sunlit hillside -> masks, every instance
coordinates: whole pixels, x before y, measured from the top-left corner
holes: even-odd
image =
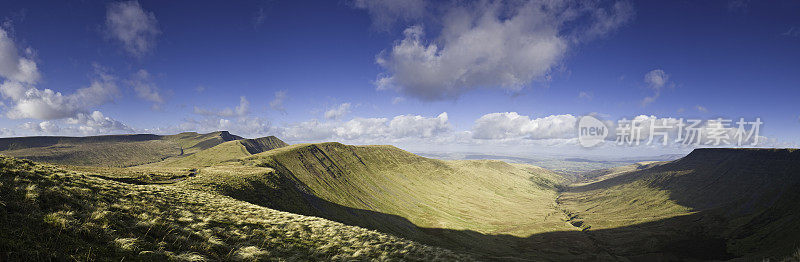
[[[115,167],[126,167],[158,162],[168,158],[189,155],[215,146],[228,141],[244,139],[231,134],[226,131],[201,134],[191,132],[164,136],[147,134],[131,135],[117,135],[86,137],[38,137],[0,138],[0,154],[42,162],[58,164]]]
[[[262,260],[296,261],[317,260],[388,260],[395,259],[425,261],[438,260],[471,260],[471,258],[439,248],[427,246],[381,233],[317,218],[287,213],[207,192],[166,185],[135,185],[111,181],[24,160],[0,157],[0,261],[43,260],[188,261],[225,260],[247,261]]]

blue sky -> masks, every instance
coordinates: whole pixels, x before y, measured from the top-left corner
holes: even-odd
[[[339,141],[355,144],[392,144],[414,151],[466,151],[522,153],[549,152],[601,154],[602,150],[584,150],[575,144],[574,120],[589,113],[610,121],[643,115],[657,118],[762,118],[765,146],[793,146],[799,142],[800,111],[794,102],[800,95],[800,1],[600,1],[596,2],[478,1],[240,1],[235,3],[188,1],[9,1],[0,4],[3,33],[0,38],[0,78],[3,82],[1,127],[3,136],[144,133],[206,132],[223,129],[249,137],[276,135],[291,142]],[[613,150],[633,154],[685,153],[686,147],[650,147]]]

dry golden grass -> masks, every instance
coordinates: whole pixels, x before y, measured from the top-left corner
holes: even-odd
[[[323,219],[278,211],[214,194],[165,185],[134,185],[115,182],[28,161],[0,157],[0,260],[133,260],[167,260],[190,261],[225,260],[338,260],[470,260],[467,256],[459,255],[447,250],[428,246],[362,228],[349,226]]]

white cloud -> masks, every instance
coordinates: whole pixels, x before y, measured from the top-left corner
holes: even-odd
[[[97,79],[94,79],[88,87],[77,89],[74,93],[66,95],[49,89],[40,90],[32,86],[17,82],[13,82],[7,81],[0,85],[0,92],[4,98],[11,100],[11,106],[5,115],[11,119],[30,118],[46,120],[60,119],[73,116],[77,113],[87,111],[92,108],[106,103],[113,100],[118,95],[118,90],[114,78],[108,75],[101,73]]]
[[[194,113],[203,116],[199,119],[191,118],[187,119],[178,125],[160,128],[150,129],[146,129],[150,132],[169,134],[179,132],[191,131],[204,133],[224,130],[229,131],[234,134],[246,137],[260,137],[274,134],[274,130],[269,121],[263,118],[254,116],[250,116],[250,103],[245,96],[241,96],[239,103],[235,108],[224,108],[220,110],[213,110],[205,109],[195,106]]]
[[[105,116],[100,111],[94,111],[88,114],[82,113],[78,113],[73,117],[62,120],[54,120],[42,121],[38,123],[32,122],[27,122],[20,125],[19,129],[31,131],[35,134],[58,135],[92,135],[128,133],[134,133],[134,130],[121,122]]]
[[[392,89],[413,97],[426,101],[458,98],[463,93],[478,88],[498,88],[511,91],[517,91],[537,80],[545,81],[550,71],[560,63],[572,44],[603,35],[619,27],[633,15],[632,7],[626,2],[614,4],[609,10],[595,6],[583,6],[572,2],[525,1],[504,4],[500,2],[483,2],[449,5],[441,9],[446,10],[442,17],[442,24],[439,37],[426,38],[422,26],[412,26],[405,29],[403,39],[395,43],[391,50],[384,51],[377,58],[377,63],[388,72],[378,77],[375,83],[379,90]],[[584,21],[588,26],[582,26]]]
[[[350,111],[351,104],[349,103],[343,103],[329,110],[327,110],[324,114],[325,119],[330,119],[337,120],[349,113]]]
[[[392,104],[399,104],[405,101],[405,98],[403,97],[397,96],[399,97],[394,97],[392,100]]]
[[[241,96],[239,105],[235,107],[234,113],[238,116],[243,116],[248,114],[250,109],[250,104],[248,100],[247,100],[245,96]]]
[[[275,92],[273,101],[272,99],[269,104],[272,109],[278,111],[285,112],[285,109],[283,104],[286,99],[287,99],[288,95],[287,96],[287,91],[283,90]]]
[[[593,97],[593,95],[589,93],[582,91],[580,91],[578,97],[581,99],[591,100]]]
[[[653,91],[653,94],[644,98],[641,102],[641,104],[643,107],[648,105],[656,100],[660,95],[662,90],[669,82],[669,75],[660,69],[652,70],[645,74],[644,81],[647,85],[647,87]]]
[[[0,26],[0,76],[10,81],[18,82],[28,84],[35,84],[41,78],[36,63],[29,58],[21,57],[14,41],[9,34]]]
[[[698,105],[694,108],[699,112],[706,113],[708,112],[708,109],[705,107]]]
[[[90,135],[114,133],[125,132],[133,134],[134,130],[123,123],[114,119],[105,116],[99,111],[93,111],[91,114],[79,113],[75,116],[66,120],[66,124],[76,125],[79,132],[85,135]]]
[[[32,122],[27,122],[21,125],[20,126],[21,129],[29,130],[38,133],[54,134],[59,132],[61,130],[59,126],[56,124],[50,121],[45,121],[38,123],[39,124]]]
[[[585,3],[591,6],[585,7],[592,10],[591,15],[594,19],[595,23],[590,23],[587,30],[579,35],[575,36],[574,40],[578,42],[591,40],[597,37],[601,37],[611,32],[632,20],[635,15],[635,12],[632,5],[628,2],[624,1],[620,1],[614,3],[609,9],[591,5],[596,3]]]
[[[37,123],[29,122],[19,125],[21,129],[39,133],[53,134],[60,133],[76,133],[83,128],[87,132],[79,132],[86,134],[104,133],[120,130],[132,131],[132,129],[117,121],[102,115],[99,111],[95,111],[91,114],[85,114],[93,108],[113,100],[119,94],[115,78],[104,71],[102,67],[95,64],[95,75],[89,86],[77,89],[74,93],[66,94],[49,89],[39,89],[34,86],[38,81],[40,77],[35,61],[20,56],[13,41],[6,32],[0,27],[0,76],[5,79],[0,85],[0,94],[6,101],[0,102],[6,109],[5,115],[12,119],[34,119],[47,120]],[[29,47],[25,52],[29,56],[32,52]],[[62,128],[58,122],[68,124]],[[68,121],[59,121],[68,117]]]
[[[239,105],[232,109],[230,108],[226,108],[218,110],[206,109],[199,107],[195,106],[193,111],[195,114],[207,116],[228,117],[232,117],[236,116],[241,117],[246,116],[250,111],[250,104],[248,100],[247,100],[245,96],[241,96],[240,99]]]
[[[149,101],[153,103],[152,108],[155,109],[159,109],[164,102],[164,98],[159,87],[153,82],[150,75],[147,71],[142,69],[135,73],[130,81],[130,83],[139,98]]]
[[[473,138],[478,139],[508,139],[512,138],[545,139],[570,138],[577,136],[576,127],[577,118],[571,114],[559,115],[552,115],[542,118],[531,119],[530,117],[521,115],[515,112],[507,112],[503,113],[492,113],[484,115],[475,121],[472,131]]]
[[[388,124],[392,136],[397,137],[412,137],[429,138],[441,133],[446,132],[450,130],[450,125],[448,122],[448,114],[445,111],[434,118],[428,118],[417,115],[403,115],[394,117]]]
[[[366,10],[369,14],[372,20],[374,27],[380,30],[388,30],[398,21],[410,22],[420,19],[424,16],[426,6],[426,2],[423,0],[356,0],[352,2],[356,8]]]
[[[146,130],[150,132],[169,134],[188,131],[199,132],[204,133],[225,130],[237,135],[252,138],[274,135],[274,130],[271,126],[270,122],[265,119],[259,117],[247,116],[232,118],[223,118],[216,116],[210,116],[200,119],[188,119],[178,125],[164,128],[152,129]]]
[[[433,138],[451,131],[446,111],[435,117],[427,117],[416,115],[404,115],[396,116],[391,119],[385,118],[356,118],[343,122],[336,121],[332,122],[322,122],[315,120],[291,124],[286,127],[280,129],[280,136],[290,141],[320,141],[327,140],[346,141],[360,143],[372,142],[383,143],[399,139],[418,138]]]
[[[143,10],[138,1],[129,1],[112,3],[108,5],[105,22],[107,31],[111,37],[121,42],[125,50],[133,56],[140,57],[150,52],[156,46],[156,38],[161,32],[158,28],[158,22],[154,13]]]
[[[5,128],[0,128],[0,137],[12,137],[17,135],[15,131],[11,129]]]

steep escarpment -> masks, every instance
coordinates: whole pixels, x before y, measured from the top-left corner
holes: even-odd
[[[538,167],[485,160],[459,161],[445,161],[420,157],[391,146],[350,146],[337,143],[293,145],[260,153],[235,162],[230,162],[201,169],[197,177],[181,182],[181,186],[207,188],[214,188],[223,194],[259,205],[300,214],[316,216],[373,229],[424,242],[455,249],[467,249],[486,256],[509,256],[526,257],[547,247],[539,246],[525,250],[519,247],[525,243],[523,238],[537,233],[562,230],[571,231],[577,230],[563,220],[563,213],[556,209],[555,199],[558,185],[566,181],[556,173]],[[570,253],[566,250],[553,250],[553,253]]]
[[[213,165],[229,161],[235,161],[251,155],[268,151],[274,149],[288,146],[288,144],[273,136],[253,139],[242,139],[225,142],[190,155],[176,157],[148,165],[143,168],[154,167],[181,168],[187,168],[194,169]]]
[[[573,211],[580,220],[594,229],[611,229],[638,225],[638,233],[643,236],[651,234],[649,248],[641,245],[635,250],[630,249],[642,238],[632,238],[629,243],[615,245],[613,241],[608,241],[610,249],[618,249],[619,253],[629,254],[655,252],[705,259],[726,259],[736,257],[745,257],[753,259],[782,257],[794,252],[800,245],[800,223],[800,206],[797,201],[800,197],[797,189],[800,184],[800,151],[793,149],[697,149],[684,158],[649,168],[629,172],[594,183],[574,186],[559,199],[563,205]],[[698,250],[693,254],[681,254],[678,247],[688,250],[700,244],[717,247]]]
[[[278,148],[289,146],[288,144],[278,138],[274,136],[269,136],[253,139],[244,139],[239,141],[245,148],[249,154],[256,154]]]

